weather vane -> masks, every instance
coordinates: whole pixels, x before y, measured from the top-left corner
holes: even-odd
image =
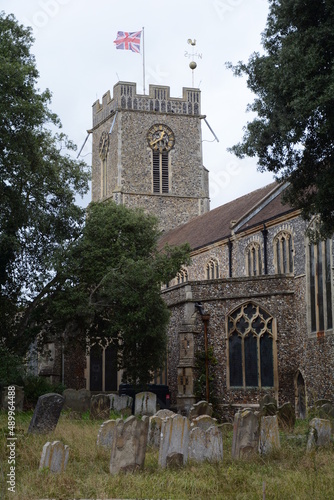
[[[194,87],[194,70],[196,69],[197,65],[197,64],[194,60],[195,57],[202,58],[202,54],[194,53],[194,48],[196,45],[196,41],[195,39],[193,40],[189,38],[186,42],[192,46],[192,52],[190,55],[186,50],[185,55],[185,57],[191,57],[192,61],[189,64],[189,66],[192,71],[192,87]]]

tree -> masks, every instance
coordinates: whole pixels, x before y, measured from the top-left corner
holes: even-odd
[[[246,74],[248,87],[258,96],[248,108],[256,113],[257,117],[247,124],[242,142],[232,147],[231,151],[241,158],[245,156],[258,157],[259,169],[274,172],[279,181],[290,181],[284,198],[294,207],[300,209],[304,218],[309,220],[314,216],[319,216],[318,236],[325,237],[334,232],[334,207],[333,203],[334,179],[334,3],[328,0],[269,0],[270,7],[266,28],[262,36],[262,43],[266,54],[253,53],[247,64],[240,62],[233,68],[235,75]]]
[[[75,195],[88,192],[89,174],[83,162],[72,159],[71,153],[76,147],[63,133],[51,133],[51,127],[61,129],[60,119],[48,109],[51,96],[50,91],[40,92],[36,87],[38,76],[34,58],[30,51],[33,40],[30,29],[19,25],[13,16],[0,12],[0,19],[0,220],[0,310],[2,339],[9,347],[24,348],[29,341],[25,336],[27,322],[32,311],[57,282],[56,264],[61,261],[68,246],[79,236],[84,220],[84,210],[75,204]]]
[[[140,210],[133,210],[121,205],[117,205],[112,201],[92,203],[88,206],[86,222],[82,236],[71,248],[62,264],[62,277],[58,279],[62,284],[41,306],[32,320],[45,325],[45,332],[56,335],[65,330],[68,339],[72,338],[86,346],[86,342],[91,345],[98,339],[113,344],[118,353],[118,367],[124,370],[124,379],[129,383],[145,385],[151,380],[153,371],[163,367],[166,355],[166,333],[169,320],[169,311],[161,295],[161,284],[170,281],[177,273],[182,265],[189,263],[189,244],[178,247],[166,247],[160,251],[158,247],[160,233],[158,229],[158,221],[154,216],[145,214]]]

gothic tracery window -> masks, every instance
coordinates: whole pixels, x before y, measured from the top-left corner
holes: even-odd
[[[219,264],[217,259],[213,258],[212,258],[207,262],[206,267],[206,277],[208,280],[211,279],[215,279],[219,278]]]
[[[275,272],[278,274],[287,274],[293,272],[293,244],[292,235],[286,231],[282,231],[278,233],[274,239],[274,252]]]
[[[246,275],[251,276],[257,276],[262,274],[262,269],[261,248],[259,242],[252,242],[247,246],[246,251]]]
[[[188,271],[185,269],[181,269],[181,271],[177,274],[176,278],[177,280],[177,284],[179,284],[184,283],[188,281]]]
[[[274,319],[264,310],[257,305],[250,302],[243,305],[228,315],[227,325],[228,337],[228,351],[229,367],[228,374],[230,387],[237,387],[241,388],[252,387],[270,387],[274,386],[274,352],[275,346]]]

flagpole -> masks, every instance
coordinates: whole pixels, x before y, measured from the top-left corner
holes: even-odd
[[[144,35],[144,26],[142,29],[143,38],[142,36],[143,44],[143,92],[145,96],[145,52]]]

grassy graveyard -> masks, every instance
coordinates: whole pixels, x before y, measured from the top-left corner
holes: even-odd
[[[161,469],[158,465],[158,451],[151,449],[147,451],[144,470],[129,474],[109,475],[109,451],[96,447],[97,432],[102,421],[90,421],[87,414],[80,420],[71,419],[69,413],[62,413],[55,432],[45,435],[27,434],[32,412],[16,414],[15,483],[15,493],[7,490],[8,458],[8,428],[7,413],[3,411],[0,415],[1,447],[0,456],[0,498],[13,500],[94,498],[105,499],[117,498],[130,499],[211,499],[325,499],[334,498],[334,448],[318,450],[306,453],[306,446],[308,427],[307,421],[297,421],[293,434],[280,433],[281,449],[265,457],[256,456],[251,459],[231,461],[232,430],[224,431],[224,459],[222,463],[216,464],[205,463],[201,464],[189,463],[181,469]],[[47,469],[38,470],[43,446],[46,442],[58,440],[70,446],[70,458],[65,473],[53,476]]]

